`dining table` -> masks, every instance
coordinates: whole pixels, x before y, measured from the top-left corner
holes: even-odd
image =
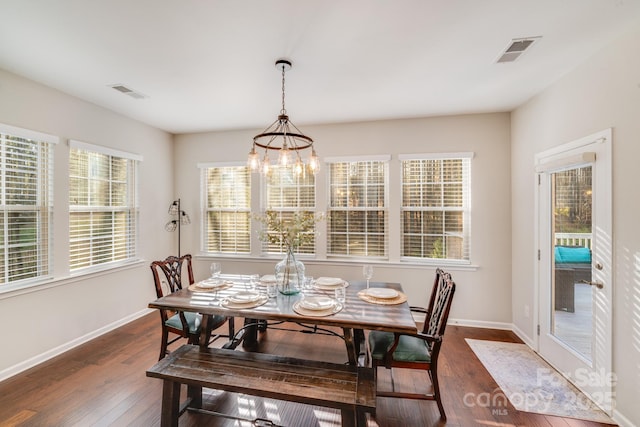
[[[269,296],[265,280],[250,284],[249,276],[228,274],[216,279],[225,285],[207,287],[203,281],[191,285],[149,303],[150,308],[200,313],[202,317],[200,346],[207,347],[210,332],[207,326],[210,318],[216,315],[245,318],[245,325],[234,338],[230,340],[228,348],[234,348],[239,341],[238,337],[244,335],[245,340],[255,339],[257,328],[270,322],[293,322],[311,329],[338,328],[345,343],[349,364],[358,365],[365,331],[375,330],[402,333],[417,333],[417,327],[401,285],[397,283],[378,282],[342,281],[344,291],[344,302],[336,300],[333,286],[321,286],[322,277],[316,280],[317,285],[311,285],[292,295],[287,295],[276,292],[274,296]],[[243,300],[252,295],[251,300]],[[326,308],[316,306],[326,304]]]

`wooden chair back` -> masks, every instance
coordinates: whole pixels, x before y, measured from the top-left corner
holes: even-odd
[[[421,333],[436,337],[442,337],[445,331],[451,305],[455,291],[455,284],[452,279],[450,274],[438,268],[435,277],[424,323]],[[430,342],[431,351],[433,353],[435,345],[439,347],[440,340]]]
[[[183,283],[183,267],[186,267],[188,278],[188,285],[195,283],[192,264],[192,256],[188,254],[180,257],[172,256],[167,257],[165,260],[151,262],[151,268],[153,273],[157,297],[160,298],[174,292],[179,289],[182,289]]]

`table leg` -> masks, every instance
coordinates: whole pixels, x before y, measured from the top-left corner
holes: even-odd
[[[201,326],[199,345],[201,350],[205,350],[208,346],[209,341],[211,337],[211,332],[209,327],[209,323],[212,316],[205,314],[202,315]]]
[[[258,342],[257,338],[258,334],[258,319],[251,319],[245,318],[244,323],[244,331],[242,343],[243,347],[248,347],[255,346]]]
[[[168,380],[164,380],[163,383],[162,404],[161,417],[161,427],[178,427],[178,420],[180,413],[180,383]]]
[[[354,338],[353,330],[350,328],[343,328],[344,339],[348,357],[348,362],[350,365],[357,366],[358,362],[358,349],[356,348],[356,344]]]

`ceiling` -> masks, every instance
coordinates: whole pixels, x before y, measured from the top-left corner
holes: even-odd
[[[0,67],[171,133],[183,133],[242,128],[265,128],[276,118],[281,108],[281,74],[273,65],[279,57],[292,60],[294,68],[286,74],[286,106],[291,119],[297,125],[472,113],[510,111],[553,83],[614,39],[640,24],[640,1],[634,0],[181,0],[0,0]],[[541,36],[516,62],[495,63],[512,39]],[[146,96],[137,100],[111,88],[118,83]]]

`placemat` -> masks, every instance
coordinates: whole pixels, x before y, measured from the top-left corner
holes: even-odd
[[[190,285],[189,285],[188,289],[193,292],[216,292],[222,290],[227,289],[234,286],[233,282],[230,281],[223,284],[223,285],[212,288],[206,287],[208,288],[203,288],[199,287],[197,283]]]
[[[403,293],[398,291],[398,296],[393,298],[378,298],[368,295],[366,288],[358,292],[358,297],[363,300],[369,303],[383,305],[395,305],[403,303],[407,301],[407,296]]]
[[[269,300],[269,296],[263,295],[258,300],[251,302],[243,303],[239,303],[233,302],[226,298],[221,301],[221,306],[226,308],[233,309],[248,309],[257,307],[265,304]]]
[[[343,304],[337,301],[335,305],[331,308],[326,310],[312,310],[306,309],[300,305],[300,301],[298,301],[293,304],[293,310],[297,313],[304,316],[313,317],[324,317],[332,315],[339,312],[344,308]]]

